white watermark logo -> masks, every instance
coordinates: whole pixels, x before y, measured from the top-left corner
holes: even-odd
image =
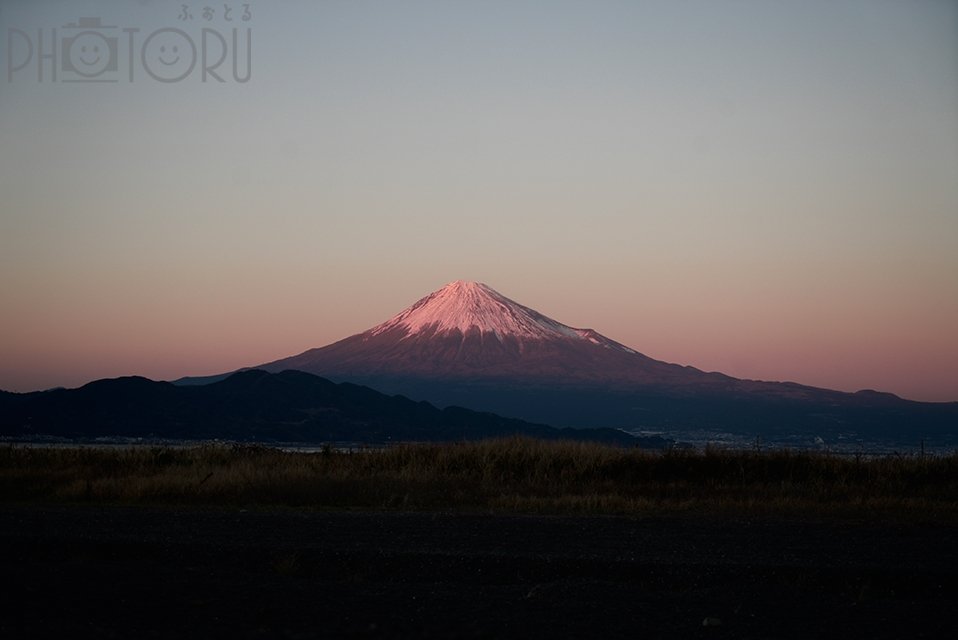
[[[132,83],[142,80],[164,83],[175,83],[184,81],[248,83],[252,77],[252,13],[249,4],[244,4],[235,11],[230,5],[223,5],[221,11],[206,6],[195,20],[191,9],[184,4],[175,25],[147,29],[110,24],[101,17],[83,17],[57,27],[25,29],[10,27],[6,29],[6,82],[95,83]]]

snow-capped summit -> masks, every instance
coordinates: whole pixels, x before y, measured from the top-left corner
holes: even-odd
[[[432,335],[456,333],[464,337],[471,332],[494,336],[501,341],[508,337],[526,340],[543,340],[562,339],[585,340],[608,347],[631,351],[589,329],[578,329],[563,324],[506,297],[485,284],[471,281],[457,280],[426,296],[392,318],[370,330],[368,334],[375,336],[395,330],[403,331],[406,338],[424,334]]]

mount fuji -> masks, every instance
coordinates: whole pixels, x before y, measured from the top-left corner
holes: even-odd
[[[423,298],[390,319],[366,331],[320,348],[256,367],[267,370],[298,369],[334,378],[416,378],[467,381],[473,383],[505,382],[541,385],[580,385],[622,388],[641,386],[667,387],[685,392],[700,388],[747,389],[755,385],[719,374],[654,360],[589,328],[573,328],[510,299],[485,284],[461,280],[452,282]],[[777,393],[801,394],[805,387],[768,387]]]
[[[268,371],[301,370],[341,382],[356,383],[444,406],[456,405],[558,426],[623,428],[634,432],[706,429],[728,431],[745,435],[805,434],[811,437],[935,437],[953,430],[958,418],[958,403],[919,403],[872,391],[846,393],[792,383],[747,380],[656,360],[590,329],[570,327],[505,296],[483,283],[459,280],[445,285],[379,325],[337,342],[254,367]],[[202,384],[222,377],[181,379],[178,384]]]
[[[613,372],[628,364],[640,366],[625,367],[633,373],[643,372],[653,380],[674,373],[672,366],[649,359],[591,329],[578,329],[563,324],[506,297],[484,284],[465,281],[455,281],[421,299],[392,318],[364,332],[327,346],[268,364],[263,368],[297,368],[309,371],[319,370],[338,375],[418,375],[476,379],[522,378],[530,380],[557,382],[570,380],[611,380]]]

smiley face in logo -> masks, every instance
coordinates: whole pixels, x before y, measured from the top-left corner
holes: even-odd
[[[189,36],[181,30],[173,28],[165,28],[152,32],[143,44],[141,57],[144,69],[155,80],[168,83],[181,81],[193,71],[196,63],[197,53],[195,44]]]
[[[180,58],[177,45],[173,45],[171,48],[171,53],[172,59],[168,61],[165,57],[168,48],[164,45],[160,45],[160,54],[158,57],[159,62],[167,66],[171,66],[179,62]]]
[[[64,68],[87,78],[92,78],[100,75],[110,68],[114,62],[115,48],[111,41],[102,34],[95,31],[85,31],[78,34],[66,42],[65,53],[66,57]]]

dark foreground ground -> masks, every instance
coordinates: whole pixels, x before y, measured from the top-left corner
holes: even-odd
[[[239,637],[265,638],[382,637],[884,638],[953,637],[958,597],[958,530],[954,526],[768,517],[753,518],[706,515],[657,516],[648,518],[279,511],[79,507],[16,507],[0,506],[0,549],[2,570],[0,637],[120,637],[124,638]]]

